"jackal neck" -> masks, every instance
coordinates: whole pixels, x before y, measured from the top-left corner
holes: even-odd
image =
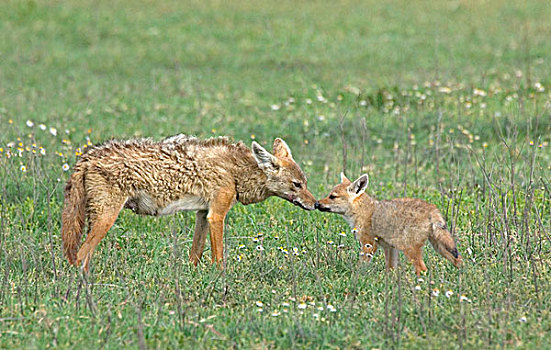
[[[360,231],[369,232],[371,229],[372,216],[376,208],[377,202],[374,198],[370,197],[368,194],[364,193],[360,197],[356,199],[356,204],[352,206],[349,217],[350,222]]]
[[[237,200],[244,205],[260,202],[273,195],[266,187],[267,177],[259,167],[250,150],[247,150],[244,154],[238,155],[236,158],[238,165],[235,170],[234,176],[236,184],[236,188]]]

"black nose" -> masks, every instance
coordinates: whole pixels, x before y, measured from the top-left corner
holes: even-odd
[[[316,201],[314,205],[315,210],[316,209],[319,209],[320,205],[318,201]]]

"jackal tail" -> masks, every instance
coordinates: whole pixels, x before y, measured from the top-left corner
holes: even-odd
[[[85,169],[79,168],[77,166],[74,172],[69,179],[66,185],[64,196],[65,196],[64,207],[62,214],[62,228],[61,233],[64,253],[70,264],[75,264],[78,250],[82,234],[85,221],[86,209],[86,196],[84,182]]]
[[[434,218],[432,225],[432,231],[429,236],[429,240],[436,251],[444,257],[453,263],[456,267],[460,267],[462,264],[462,259],[458,252],[457,248],[451,233],[447,230],[446,225],[444,220],[439,213],[438,216]]]

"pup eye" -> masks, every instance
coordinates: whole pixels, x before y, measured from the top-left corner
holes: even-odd
[[[329,199],[334,199],[337,197],[333,194],[331,194],[330,196],[329,194]]]
[[[294,187],[299,189],[302,188],[302,184],[300,182],[294,181],[293,182]]]

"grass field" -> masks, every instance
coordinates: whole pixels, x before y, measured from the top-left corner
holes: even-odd
[[[25,1],[8,0],[0,3],[0,335],[0,348],[438,348],[550,348],[551,320],[551,22],[551,6],[548,1],[401,1],[232,1]],[[317,198],[325,197],[343,169],[352,178],[366,171],[370,176],[369,193],[381,199],[412,195],[436,204],[446,216],[466,265],[459,271],[427,245],[424,258],[430,272],[418,279],[411,264],[401,257],[401,268],[386,274],[382,251],[368,265],[358,262],[359,247],[344,220],[333,214],[303,211],[276,197],[252,206],[235,205],[227,218],[225,240],[227,267],[223,273],[210,264],[209,244],[201,265],[196,268],[187,263],[195,217],[191,212],[160,218],[139,217],[125,210],[96,251],[89,276],[68,265],[61,254],[60,223],[64,184],[78,155],[88,145],[108,139],[141,136],[159,138],[181,132],[206,137],[225,134],[249,144],[254,139],[268,148],[275,137],[284,137],[309,179],[309,188]]]

